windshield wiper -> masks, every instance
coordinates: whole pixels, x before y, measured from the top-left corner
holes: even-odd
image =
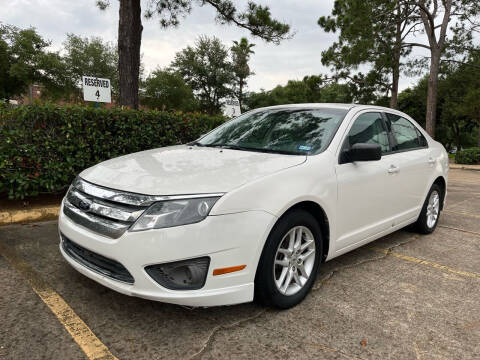
[[[250,151],[262,152],[265,153],[273,153],[291,155],[303,155],[302,153],[292,152],[294,151],[281,150],[262,148],[249,148]]]
[[[283,150],[279,150],[263,148],[254,148],[243,146],[231,144],[224,144],[215,143],[211,144],[201,144],[201,146],[212,147],[216,147],[224,149],[228,149],[246,151],[256,152],[269,153],[274,153],[292,155],[302,155],[302,154],[295,152]]]
[[[216,147],[224,149],[240,150],[245,151],[250,151],[250,148],[232,144],[222,144],[215,143],[211,144],[206,144],[203,146],[212,147]]]
[[[224,144],[214,144],[216,143],[210,144],[203,144],[197,141],[194,141],[186,144],[190,146],[208,147],[212,147],[226,149],[245,150],[247,150],[247,148],[242,147],[234,145]]]

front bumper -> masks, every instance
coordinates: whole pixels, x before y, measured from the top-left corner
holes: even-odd
[[[211,306],[237,304],[253,300],[255,272],[264,243],[276,219],[273,215],[262,211],[251,211],[225,215],[209,216],[200,223],[162,229],[139,232],[127,232],[117,239],[112,239],[95,233],[76,224],[63,214],[62,207],[59,219],[59,232],[80,246],[97,254],[116,261],[123,265],[134,278],[134,283],[130,284],[113,279],[92,270],[83,265],[66,253],[60,243],[60,251],[66,260],[81,273],[107,287],[124,294],[164,302],[190,306]],[[210,256],[210,264],[205,284],[200,290],[170,290],[159,285],[145,271],[145,266],[199,257]],[[246,269],[237,272],[221,275],[213,276],[213,269],[246,264]]]

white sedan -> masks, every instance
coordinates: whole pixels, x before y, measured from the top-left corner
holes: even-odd
[[[165,302],[193,306],[212,306],[242,303],[258,299],[261,303],[281,308],[297,305],[310,290],[322,263],[411,224],[424,234],[434,232],[445,200],[449,157],[442,145],[434,140],[408,115],[388,108],[350,104],[303,104],[270,107],[253,110],[222,125],[193,143],[144,151],[105,161],[82,172],[73,183],[63,202],[59,220],[60,250],[65,259],[78,271],[100,283],[124,294]]]

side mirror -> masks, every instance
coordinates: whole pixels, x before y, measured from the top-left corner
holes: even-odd
[[[353,145],[350,149],[343,152],[341,159],[341,163],[345,163],[361,161],[376,161],[381,159],[381,147],[377,144],[358,143]]]

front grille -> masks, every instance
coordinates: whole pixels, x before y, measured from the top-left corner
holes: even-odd
[[[61,237],[63,250],[72,258],[81,264],[94,271],[110,278],[131,284],[134,284],[134,279],[127,269],[123,265],[116,261],[95,253],[82,247],[70,240],[62,234]]]
[[[64,214],[74,222],[92,231],[115,239],[120,237],[140,216],[149,205],[144,196],[105,188],[89,183],[77,177],[65,197],[63,210]]]

